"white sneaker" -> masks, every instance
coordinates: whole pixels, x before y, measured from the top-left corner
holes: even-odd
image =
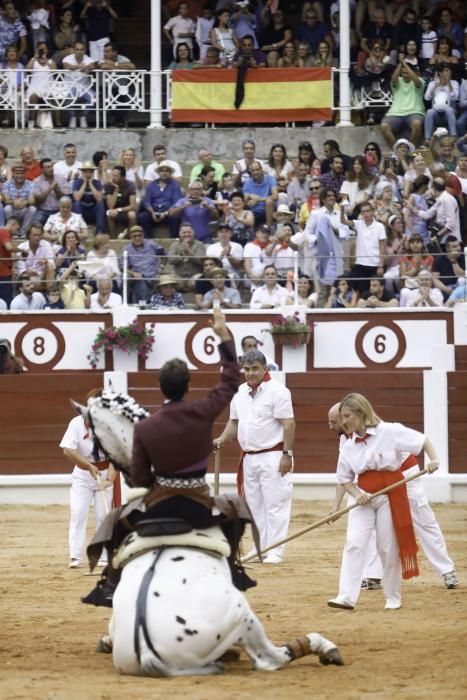
[[[71,129],[75,129],[77,126],[77,121],[76,117],[72,117],[69,119],[68,128]]]
[[[273,553],[269,553],[263,560],[263,564],[282,564],[283,562],[283,558],[279,555]]]
[[[396,601],[392,601],[388,600],[385,605],[384,608],[386,610],[396,610],[401,608],[401,603]]]
[[[72,558],[69,563],[68,568],[72,569],[74,568],[78,568],[80,565],[80,560],[75,558]]]
[[[347,610],[352,610],[355,608],[351,604],[346,602],[338,597],[334,598],[336,599],[332,599],[328,600],[327,604],[329,607]]]
[[[87,120],[85,116],[81,116],[80,119],[80,128],[87,128],[88,126]]]
[[[455,571],[454,570],[452,571],[447,573],[443,575],[443,577],[446,588],[451,589],[458,587],[460,583]]]
[[[35,128],[35,124],[34,120],[29,120],[28,123],[28,127],[29,129],[33,129]]]

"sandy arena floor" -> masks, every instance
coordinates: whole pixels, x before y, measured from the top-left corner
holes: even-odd
[[[319,631],[339,644],[346,667],[321,667],[314,656],[301,659],[287,668],[273,673],[252,672],[246,654],[238,662],[226,665],[225,676],[204,678],[154,679],[119,676],[113,666],[111,656],[93,653],[99,635],[106,631],[108,610],[81,605],[79,597],[91,589],[97,579],[83,576],[85,569],[67,570],[67,507],[1,506],[2,538],[0,577],[0,699],[57,700],[67,699],[108,700],[155,698],[174,700],[232,700],[238,698],[267,698],[289,700],[297,698],[336,699],[466,700],[467,692],[467,518],[465,505],[436,506],[435,509],[463,584],[456,590],[447,590],[421,554],[422,576],[403,585],[403,609],[384,612],[382,591],[363,592],[357,610],[348,612],[329,609],[325,600],[336,594],[341,553],[344,540],[346,519],[303,536],[289,545],[286,563],[278,567],[252,566],[259,585],[247,595],[272,640],[280,643],[306,632]],[[298,501],[295,505],[292,531],[300,528],[327,513],[327,503]]]

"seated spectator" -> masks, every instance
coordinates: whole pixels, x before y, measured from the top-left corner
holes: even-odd
[[[213,169],[215,174],[214,178],[215,182],[220,183],[224,174],[225,170],[224,166],[220,163],[213,160],[212,152],[207,148],[203,147],[198,150],[198,158],[199,162],[195,165],[193,167],[190,174],[190,182],[200,179],[200,174],[205,166],[209,166]]]
[[[213,288],[210,279],[210,271],[216,267],[221,268],[222,266],[221,261],[216,258],[210,258],[206,257],[203,261],[203,270],[201,276],[196,279],[194,287],[195,302],[194,306],[198,309],[202,308],[202,303],[204,295]]]
[[[101,182],[93,178],[94,166],[92,162],[86,160],[80,168],[80,178],[73,180],[72,186],[73,194],[73,211],[77,214],[81,215],[87,224],[95,224],[97,234],[106,232],[105,207],[103,200],[103,187]]]
[[[301,63],[301,67],[312,67],[314,63],[314,58],[310,52],[310,48],[307,42],[300,41],[297,45],[297,58]]]
[[[386,233],[384,225],[375,219],[373,207],[368,201],[361,206],[360,213],[361,219],[344,222],[355,231],[356,237],[355,264],[352,269],[353,287],[359,291],[361,296],[368,291],[370,279],[376,276],[381,277],[384,273],[384,260],[386,253]]]
[[[221,260],[222,267],[226,270],[231,281],[236,282],[241,276],[241,271],[243,267],[243,247],[238,243],[232,242],[232,229],[228,224],[220,223],[217,232],[218,241],[209,245],[206,249],[206,256]]]
[[[193,62],[193,69],[204,68],[225,68],[225,62],[220,56],[219,50],[212,46],[208,46],[206,52],[205,56],[198,61]]]
[[[85,44],[81,41],[77,41],[74,46],[73,53],[63,59],[63,67],[65,71],[65,80],[68,85],[70,98],[73,104],[79,104],[90,105],[95,103],[95,93],[92,87],[92,83],[90,75],[96,68],[96,61],[85,53]],[[74,130],[77,126],[77,121],[76,110],[68,110],[70,116],[68,128]],[[87,120],[85,113],[81,112],[80,123],[80,128],[88,128]]]
[[[438,138],[434,133],[431,142],[431,151],[435,160],[442,165],[447,172],[455,172],[457,165],[457,158],[454,153],[455,141],[455,137],[444,135]]]
[[[178,14],[167,21],[163,28],[164,33],[168,41],[173,47],[173,54],[176,58],[176,49],[179,43],[183,42],[187,43],[192,53],[193,50],[193,39],[196,27],[194,21],[188,16],[189,10],[189,6],[187,2],[181,2],[178,7]]]
[[[442,292],[437,288],[433,288],[433,282],[432,273],[427,270],[421,270],[417,275],[416,279],[419,287],[412,289],[402,289],[400,297],[400,307],[439,307],[444,305],[444,300]]]
[[[401,282],[405,282],[406,287],[413,288],[412,280],[416,277],[421,270],[427,270],[431,271],[434,263],[434,258],[428,252],[424,245],[423,238],[419,233],[414,232],[406,244],[406,250],[405,255],[402,255],[399,262],[400,268],[400,274]],[[406,281],[409,280],[410,284]]]
[[[106,310],[114,308],[122,304],[122,298],[119,294],[112,292],[112,283],[110,279],[101,278],[97,280],[97,292],[93,293],[90,298],[90,309],[96,311]]]
[[[353,215],[356,207],[369,199],[372,191],[372,183],[373,179],[369,171],[367,163],[364,156],[359,155],[354,157],[350,171],[346,173],[345,179],[342,184],[339,193],[341,196],[340,200],[342,204],[348,203],[347,213],[348,217]]]
[[[153,147],[153,154],[154,162],[148,165],[144,173],[144,185],[147,187],[152,180],[157,180],[159,177],[158,169],[162,161],[172,168],[172,177],[178,181],[182,176],[182,171],[180,165],[175,161],[168,159],[165,146],[159,144]]]
[[[223,308],[228,308],[233,309],[241,307],[241,300],[239,292],[234,288],[226,286],[226,281],[228,274],[225,268],[213,268],[209,273],[212,289],[205,293],[201,305],[201,309],[210,309],[217,305]]]
[[[53,167],[54,177],[56,177],[60,183],[60,187],[63,193],[70,196],[72,192],[72,181],[79,177],[79,172],[83,162],[77,159],[77,150],[75,144],[68,143],[63,147],[64,159],[55,163]]]
[[[205,243],[212,243],[210,221],[216,221],[219,217],[215,204],[212,200],[203,195],[203,190],[202,183],[198,181],[192,181],[187,188],[187,196],[179,199],[169,210],[169,217],[174,221],[174,225],[181,220],[189,222],[192,226],[196,239]]]
[[[363,293],[357,304],[357,308],[377,308],[394,307],[398,306],[398,302],[393,293],[388,291],[385,287],[384,280],[380,278],[374,277],[369,281],[369,290],[364,292]]]
[[[231,228],[232,234],[232,241],[239,244],[243,247],[247,242],[251,240],[254,235],[254,213],[245,209],[245,202],[243,193],[240,191],[234,191],[230,197],[230,201],[224,209],[223,222]]]
[[[375,218],[382,223],[386,224],[389,218],[394,215],[401,215],[401,206],[399,201],[395,200],[392,187],[389,182],[381,181],[376,186],[374,196]]]
[[[44,308],[45,303],[45,299],[42,293],[34,290],[35,285],[28,273],[24,273],[19,280],[19,293],[12,299],[10,306],[10,311],[25,311],[40,310]]]
[[[293,32],[290,26],[286,25],[284,13],[279,7],[273,14],[269,16],[269,21],[265,28],[260,35],[261,49],[267,56],[267,65],[270,67],[276,67],[280,56],[280,51],[284,48],[285,44],[293,39]]]
[[[458,279],[457,285],[454,290],[449,297],[445,305],[448,307],[452,307],[458,303],[467,303],[467,286],[466,282],[465,277]]]
[[[126,246],[124,250],[127,254],[129,285],[129,302],[132,304],[137,304],[141,301],[145,302],[148,301],[154,287],[154,283],[165,261],[166,251],[156,242],[151,242],[144,238],[144,232],[142,227],[138,226],[134,226],[129,229],[130,240],[130,244]]]
[[[323,22],[318,20],[318,16],[316,10],[313,8],[309,8],[304,15],[303,21],[298,25],[296,33],[296,40],[306,42],[310,47],[311,54],[316,54],[318,50],[319,44],[322,40],[326,40],[332,46],[332,39],[330,35],[330,28]]]
[[[77,268],[78,262],[74,260],[69,267],[65,269],[60,279],[60,297],[66,310],[90,308],[91,296],[93,289],[92,285],[85,284],[80,288],[80,274]]]
[[[396,294],[399,292],[401,286],[400,279],[400,256],[405,250],[405,245],[408,239],[404,234],[404,221],[402,216],[398,215],[393,215],[388,218],[386,229],[387,233],[386,252],[384,263],[385,270],[384,275],[385,285],[388,290]]]
[[[336,68],[338,67],[338,59],[333,56],[332,43],[325,40],[321,40],[318,46],[318,49],[316,53],[313,58],[313,66],[317,68],[323,68],[327,67]]]
[[[24,171],[26,180],[34,181],[41,173],[41,168],[40,161],[36,159],[34,151],[31,146],[25,146],[20,150],[21,161],[24,167]]]
[[[46,296],[46,302],[44,306],[44,310],[64,310],[65,306],[62,300],[59,286],[51,286],[47,289]]]
[[[262,50],[254,48],[254,39],[250,36],[245,36],[240,43],[240,48],[233,57],[232,64],[232,68],[241,68],[239,67],[251,68],[266,67],[268,58],[267,60],[266,54]]]
[[[350,156],[341,153],[339,144],[334,139],[329,139],[323,143],[323,149],[325,157],[321,162],[320,169],[320,174],[322,175],[331,171],[331,162],[335,156],[339,156],[343,161],[343,172],[349,171],[351,167],[352,159]]]
[[[420,141],[425,111],[423,100],[423,81],[405,61],[402,53],[399,57],[399,62],[391,78],[391,85],[393,93],[393,102],[383,119],[381,123],[381,130],[388,145],[393,146],[396,141],[395,135],[403,129],[410,129],[410,140],[416,144]]]
[[[371,19],[363,26],[361,34],[360,47],[365,54],[369,55],[371,46],[376,40],[380,42],[385,53],[389,53],[394,28],[393,24],[386,20],[386,14],[384,8],[376,6],[371,15]]]
[[[283,281],[288,278],[289,273],[293,273],[295,257],[294,252],[298,247],[291,240],[295,232],[292,223],[283,223],[270,240],[268,249],[266,251],[267,256],[272,258],[272,263],[276,269],[279,279]]]
[[[199,178],[199,182],[201,182],[202,186],[203,195],[208,198],[212,200],[218,200],[218,185],[215,181],[215,171],[213,167],[206,165],[201,170]]]
[[[428,145],[434,131],[435,127],[447,125],[450,134],[455,137],[456,135],[456,104],[459,98],[459,83],[451,78],[451,70],[448,65],[444,65],[436,71],[434,80],[430,81],[426,90],[424,98],[426,102],[431,102],[431,106],[427,109],[425,117],[424,131],[426,144]]]
[[[464,29],[458,22],[454,21],[451,9],[448,7],[444,7],[441,11],[438,22],[437,30],[437,34],[440,39],[446,37],[451,40],[453,48],[453,53],[459,57],[463,57],[464,47]]]
[[[176,237],[178,228],[178,221],[170,219],[169,214],[170,210],[183,196],[182,191],[179,184],[174,177],[175,172],[170,161],[162,161],[156,165],[158,178],[151,181],[147,186],[146,191],[137,216],[137,223],[143,227],[146,238],[151,238],[154,233],[154,226],[169,224],[171,236]]]
[[[95,167],[93,175],[93,179],[98,180],[103,186],[108,183],[111,179],[111,170],[109,167],[108,152],[100,150],[93,153],[92,160]]]
[[[306,275],[300,274],[298,282],[298,295],[297,302],[300,306],[304,306],[306,308],[317,308],[318,304],[318,294],[314,289],[314,282]],[[295,304],[294,286],[293,284],[291,293],[289,296],[288,303]]]
[[[298,163],[295,169],[295,175],[287,186],[287,203],[291,210],[296,214],[295,218],[298,219],[298,213],[309,197],[309,189],[311,178],[309,173],[310,171],[309,165],[305,163]]]
[[[242,355],[246,354],[248,352],[258,350],[262,352],[266,359],[267,365],[267,369],[270,371],[279,371],[279,366],[274,362],[264,353],[262,349],[263,343],[258,340],[255,336],[248,335],[243,337],[241,341],[241,345]],[[242,356],[239,356],[239,361],[241,364],[242,360]]]
[[[425,160],[423,156],[420,152],[414,152],[413,156],[413,160],[409,168],[403,176],[403,195],[406,200],[408,198],[412,190],[412,186],[416,179],[426,176],[431,184],[432,178],[430,171],[426,166]]]
[[[40,102],[43,97],[47,97],[54,93],[54,85],[52,72],[58,69],[54,61],[48,57],[48,47],[45,41],[38,44],[33,57],[31,58],[26,67],[31,73],[26,97],[28,108],[28,128],[34,128],[37,126],[53,126],[51,118],[50,112],[37,110],[36,105]],[[61,126],[60,119],[60,112],[57,111],[56,115],[57,127]],[[48,124],[43,122],[44,118],[48,120]]]
[[[256,158],[256,147],[255,142],[251,139],[245,139],[242,144],[243,158],[240,159],[234,162],[232,169],[232,173],[237,179],[237,187],[241,188],[251,174],[251,167],[254,162],[258,162],[263,170],[265,166],[264,162]]]
[[[121,273],[116,252],[111,247],[110,238],[108,234],[97,234],[94,239],[91,250],[87,254],[86,261],[80,263],[80,270],[83,270],[88,280],[96,287],[96,282],[102,279],[109,280],[116,290],[119,285],[121,277]]]
[[[224,206],[230,201],[230,198],[235,191],[235,185],[233,176],[231,173],[225,172],[222,176],[221,181],[219,184],[218,198],[218,202],[222,202]]]
[[[325,303],[324,308],[354,308],[357,306],[358,298],[358,294],[351,285],[351,281],[343,277],[339,277],[331,288],[329,296]]]
[[[110,42],[110,36],[112,32],[112,21],[118,19],[118,15],[111,6],[109,0],[97,0],[92,3],[87,0],[81,12],[80,16],[81,20],[87,19],[87,35],[89,43],[89,52],[92,60],[98,63],[103,61],[104,57],[104,46]]]
[[[0,301],[4,302],[6,309],[10,303],[13,295],[12,275],[13,267],[13,255],[17,250],[13,242],[13,238],[19,229],[20,223],[17,218],[11,217],[4,226],[0,227]]]
[[[330,160],[330,170],[320,176],[319,180],[321,184],[322,189],[330,190],[334,191],[337,199],[345,180],[344,171],[344,158],[340,155],[334,155]]]
[[[0,374],[18,374],[24,372],[23,360],[14,355],[11,350],[11,343],[6,339],[2,338],[0,341]]]
[[[187,291],[191,291],[194,286],[195,279],[200,276],[203,268],[203,260],[205,256],[205,247],[200,241],[195,239],[193,226],[188,221],[183,221],[180,226],[179,237],[170,247],[168,251],[168,262],[179,281],[179,287]]]
[[[371,141],[366,144],[363,151],[364,155],[370,174],[374,177],[378,174],[382,161],[382,153],[379,144],[373,141]]]
[[[298,150],[298,157],[292,161],[295,168],[295,174],[300,163],[308,166],[310,176],[319,177],[321,173],[321,164],[316,154],[312,145],[309,141],[303,141],[299,143]]]
[[[285,204],[279,204],[276,211],[273,216],[274,216],[275,223],[272,228],[273,235],[276,235],[280,233],[284,225],[288,224],[292,224],[294,217],[294,212]]]
[[[203,61],[208,58],[210,54],[210,50],[214,49],[211,43],[211,31],[213,27],[215,19],[214,17],[213,8],[210,4],[208,4],[202,8],[202,15],[198,17],[196,22],[195,37],[199,52],[200,59],[199,63],[203,66]],[[217,55],[216,62],[217,64],[219,52],[216,50]]]
[[[399,48],[400,53],[404,53],[405,62],[409,65],[415,69],[419,69],[419,63],[418,56],[420,48],[420,44],[414,39],[409,39],[405,45]]]
[[[460,241],[461,237],[459,211],[459,205],[457,199],[447,191],[444,180],[439,177],[433,179],[432,189],[435,202],[432,206],[425,210],[417,208],[408,202],[407,208],[423,220],[428,221],[433,219],[437,227],[436,236],[440,244],[444,244],[449,236],[453,236]]]
[[[433,267],[433,282],[436,287],[442,291],[444,296],[448,298],[456,286],[458,278],[465,276],[465,257],[461,249],[461,243],[453,236],[448,236],[445,243],[446,247],[446,254],[436,257]]]
[[[104,192],[106,200],[107,212],[106,210],[108,230],[112,238],[116,237],[118,224],[128,228],[133,227],[136,223],[136,189],[134,184],[125,178],[125,168],[122,166],[113,166],[111,177],[111,182],[104,185]]]
[[[168,70],[172,70],[193,69],[193,60],[191,51],[189,46],[187,42],[181,42],[176,45],[175,51],[175,58],[168,66]]]
[[[4,146],[0,144],[0,199],[4,183],[11,178],[11,168],[7,163],[8,153],[8,149]],[[0,207],[0,219],[3,215],[3,207]]]
[[[86,256],[86,249],[80,245],[80,237],[74,230],[68,230],[63,233],[61,239],[61,246],[56,254],[55,263],[55,267],[57,274],[64,270],[69,268],[73,262],[85,260]],[[44,237],[47,241],[45,234]]]
[[[86,240],[88,236],[88,228],[86,223],[81,215],[77,214],[72,211],[72,199],[68,196],[62,196],[58,203],[58,213],[51,215],[44,224],[44,239],[50,242],[55,242],[61,239],[67,232],[72,231],[78,236],[80,241]]]
[[[444,36],[446,37],[439,38],[435,53],[429,61],[429,66],[439,66],[448,64],[455,65],[459,64],[459,57],[453,54],[452,50],[453,48],[453,44],[449,36]]]
[[[273,222],[273,215],[277,198],[277,180],[271,175],[267,175],[259,162],[254,162],[250,167],[251,175],[244,184],[243,189],[246,207],[252,211],[255,217],[256,226],[264,221],[270,226]]]
[[[116,164],[123,166],[125,169],[125,178],[135,185],[137,196],[137,202],[142,195],[144,187],[144,171],[142,166],[136,156],[136,152],[134,148],[130,147],[123,150]]]
[[[269,245],[271,230],[266,224],[262,224],[256,230],[255,238],[250,242],[245,245],[243,253],[244,255],[244,267],[247,278],[250,280],[253,288],[260,284],[263,279],[263,274],[266,266],[272,264],[272,258],[266,254]]]
[[[263,285],[256,288],[251,297],[250,306],[251,309],[270,309],[286,305],[289,293],[286,288],[279,285],[277,271],[274,265],[270,264],[265,266],[263,274]]]
[[[55,278],[55,258],[53,248],[47,241],[43,240],[43,231],[42,226],[38,223],[31,224],[27,236],[27,240],[18,246],[17,251],[20,255],[17,261],[16,268],[17,275],[20,276],[24,273],[28,273],[30,277],[33,275],[42,281],[49,282]]]
[[[152,308],[174,308],[185,309],[185,304],[182,292],[176,291],[177,279],[169,275],[161,275],[157,286],[159,290],[149,298],[149,306]]]
[[[12,165],[12,178],[3,184],[2,194],[4,205],[4,215],[6,220],[12,217],[17,218],[20,222],[20,228],[17,234],[18,237],[25,238],[26,234],[35,217],[36,211],[34,204],[33,185],[30,180],[26,180],[24,166],[22,162],[18,162]]]
[[[303,204],[298,213],[298,226],[300,229],[304,229],[310,216],[314,211],[318,211],[321,206],[320,196],[321,192],[321,184],[319,178],[312,176],[309,185],[309,195],[305,203]]]
[[[294,170],[294,166],[288,158],[285,146],[281,143],[274,143],[270,150],[267,163],[263,168],[264,173],[273,177],[277,180],[280,177],[285,177],[288,181],[292,178]]]
[[[27,44],[27,31],[25,26],[21,20],[13,2],[5,2],[3,5],[3,12],[0,16],[0,60],[4,60],[9,46],[14,46],[17,51],[18,56],[21,57],[26,54]]]
[[[297,51],[296,51],[294,42],[291,40],[287,41],[283,48],[281,57],[277,60],[277,68],[285,68],[304,67],[304,61],[299,56]]]
[[[45,158],[40,161],[41,173],[33,182],[32,191],[36,208],[35,220],[44,225],[48,218],[59,211],[59,201],[63,194],[58,179],[54,176],[52,159]],[[47,237],[46,240],[51,240]]]

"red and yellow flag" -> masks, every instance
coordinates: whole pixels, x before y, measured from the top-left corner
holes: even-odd
[[[218,69],[174,70],[172,74],[172,104],[171,121],[178,122],[244,123],[268,123],[310,121],[328,121],[332,119],[332,81],[330,68],[259,68],[248,70],[245,82],[245,96],[240,108],[235,110],[234,104],[237,75],[237,69]]]

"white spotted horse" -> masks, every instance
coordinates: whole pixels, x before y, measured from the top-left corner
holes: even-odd
[[[310,633],[277,647],[271,642],[242,592],[233,585],[227,558],[230,553],[230,545],[219,526],[197,531],[181,521],[172,523],[168,533],[164,531],[164,523],[143,521],[137,532],[130,533],[113,557],[113,566],[122,568],[121,578],[113,595],[113,611],[109,626],[109,634],[101,640],[101,649],[112,651],[114,665],[123,674],[158,676],[205,675],[222,673],[224,667],[218,660],[234,646],[242,647],[251,659],[254,669],[268,671],[282,668],[295,659],[315,653],[322,664],[343,665],[342,657],[336,645],[318,633]],[[131,446],[129,426],[146,414],[132,399],[123,395],[104,393],[102,397],[91,398],[88,403],[89,418],[100,445],[114,463],[125,471],[131,455]]]

